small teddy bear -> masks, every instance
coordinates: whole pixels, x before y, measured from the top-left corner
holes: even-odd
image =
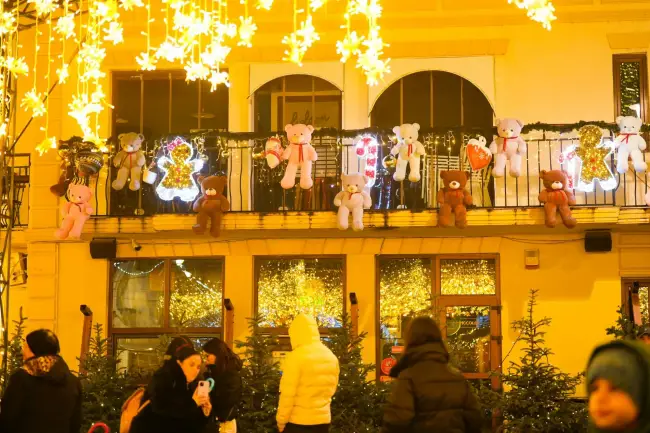
[[[493,176],[499,178],[505,175],[506,162],[510,160],[510,175],[517,178],[521,173],[522,156],[527,152],[527,143],[519,136],[524,125],[520,120],[508,118],[505,119],[497,120],[497,126],[498,136],[494,139],[489,148],[495,160],[493,172]]]
[[[647,171],[647,165],[643,158],[643,152],[647,147],[646,142],[640,134],[640,130],[642,125],[642,120],[632,116],[619,116],[616,120],[620,130],[620,134],[615,138],[615,146],[618,150],[618,154],[617,171],[622,174],[628,172],[628,159],[632,159],[635,170],[640,173]]]
[[[559,212],[563,223],[567,228],[572,228],[576,226],[576,220],[572,216],[570,206],[576,204],[575,196],[570,190],[567,185],[568,183],[566,174],[560,170],[549,170],[551,171],[542,170],[539,175],[543,182],[545,189],[541,191],[538,198],[541,203],[544,203],[545,213],[545,223],[547,227],[552,228],[556,227],[557,217],[556,213]]]
[[[455,218],[455,226],[458,228],[464,228],[468,225],[466,217],[467,213],[466,206],[471,205],[473,201],[471,195],[465,188],[466,184],[470,177],[470,173],[458,170],[452,170],[448,171],[441,171],[440,176],[443,182],[444,187],[439,191],[437,200],[440,205],[438,216],[438,222],[441,227],[451,227],[451,215],[454,214]]]
[[[400,182],[404,180],[406,176],[406,169],[408,164],[410,168],[409,181],[417,183],[420,179],[420,158],[426,154],[425,148],[418,140],[418,132],[420,128],[419,124],[415,123],[413,124],[404,124],[400,126],[394,126],[393,131],[397,137],[398,143],[392,148],[390,153],[397,158],[395,172],[393,176],[394,180]]]
[[[352,212],[353,226],[353,231],[360,231],[364,229],[363,220],[364,208],[369,209],[372,205],[372,201],[370,195],[363,189],[369,181],[367,177],[358,173],[347,174],[349,175],[342,174],[341,178],[343,186],[343,190],[336,195],[334,199],[334,205],[339,207],[338,214],[338,227],[342,230],[347,230],[349,225],[348,216]]]
[[[124,133],[117,136],[120,143],[121,150],[117,153],[113,159],[113,166],[118,169],[116,178],[112,184],[113,189],[118,190],[123,189],[130,175],[129,189],[136,192],[140,187],[140,179],[142,167],[145,165],[145,153],[140,149],[145,137],[141,134],[133,133]]]
[[[290,189],[294,187],[298,167],[300,167],[300,187],[303,189],[309,189],[313,186],[312,173],[312,162],[317,160],[318,156],[316,151],[311,144],[311,139],[314,129],[312,125],[296,124],[287,124],[285,129],[289,143],[289,146],[284,150],[283,159],[288,160],[288,162],[283,179],[281,181],[282,188],[286,189]]]
[[[227,177],[223,176],[210,176],[206,177],[200,176],[198,179],[201,186],[202,193],[193,205],[193,209],[197,213],[197,222],[192,228],[195,233],[200,235],[204,233],[207,227],[208,218],[211,222],[210,233],[213,237],[218,237],[220,233],[222,214],[230,209],[230,205],[228,199],[222,194],[227,183]]]
[[[54,236],[58,239],[79,239],[85,223],[95,211],[89,202],[92,200],[93,194],[92,190],[88,186],[75,184],[69,184],[67,194],[68,201],[63,204],[61,208],[63,219],[60,228],[56,230]]]
[[[268,166],[272,169],[278,166],[283,159],[283,148],[279,137],[272,137],[267,140],[265,147],[265,155]]]

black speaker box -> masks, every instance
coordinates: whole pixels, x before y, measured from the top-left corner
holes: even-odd
[[[93,238],[90,243],[90,254],[93,259],[112,259],[116,258],[117,246],[117,242],[116,238]]]
[[[610,252],[612,249],[612,242],[611,233],[608,231],[588,231],[585,233],[585,237],[584,244],[585,252]]]

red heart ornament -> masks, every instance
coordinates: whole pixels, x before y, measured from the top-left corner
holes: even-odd
[[[468,143],[466,149],[467,157],[470,165],[473,171],[480,170],[488,166],[492,158],[490,151],[484,146],[478,144],[472,143]]]

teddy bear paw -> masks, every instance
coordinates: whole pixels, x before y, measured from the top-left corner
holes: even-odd
[[[194,225],[192,227],[193,232],[198,235],[201,235],[205,233],[205,228],[198,224]]]
[[[123,189],[124,185],[124,183],[118,180],[116,180],[112,182],[112,188],[116,190],[120,190]]]
[[[134,181],[129,184],[129,189],[132,191],[136,191],[140,189],[140,185],[141,186],[139,181]]]
[[[640,173],[643,172],[645,172],[647,169],[647,165],[645,162],[641,162],[636,164],[635,165],[635,170]]]
[[[356,231],[362,231],[364,228],[364,226],[362,222],[353,222],[353,230]]]
[[[420,174],[418,173],[411,173],[409,176],[409,181],[414,182],[419,182],[420,180]]]
[[[55,231],[54,235],[56,239],[58,239],[62,240],[66,238],[66,234],[63,230],[59,229]]]

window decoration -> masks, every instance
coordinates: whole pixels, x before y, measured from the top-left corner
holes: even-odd
[[[496,295],[496,264],[494,260],[490,259],[440,259],[440,277],[441,295]]]

